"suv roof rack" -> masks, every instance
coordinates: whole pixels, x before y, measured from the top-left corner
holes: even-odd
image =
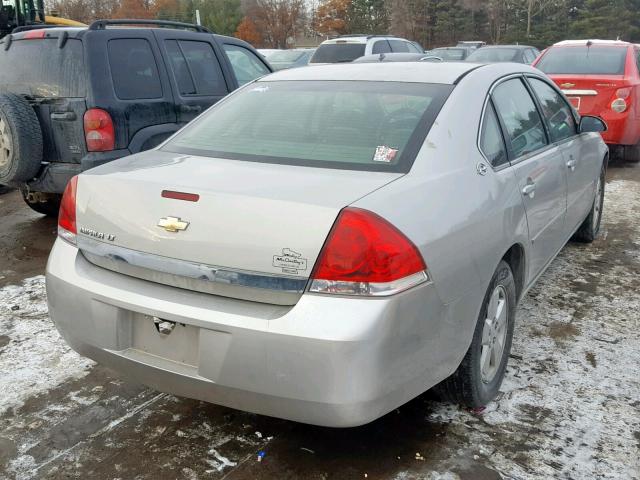
[[[18,33],[26,31],[45,29],[58,28],[79,28],[75,27],[60,25],[35,24],[30,24],[32,25],[27,25],[19,26],[13,29],[11,33]]]
[[[396,36],[392,35],[382,35],[362,34],[346,34],[344,35],[340,35],[335,38],[339,38],[360,37],[366,37],[367,39],[379,37],[397,38]]]
[[[164,26],[177,28],[192,29],[198,32],[207,33],[213,33],[210,30],[203,26],[189,23],[152,19],[100,19],[102,20],[97,20],[91,23],[88,28],[90,30],[105,30],[110,25],[147,25]]]

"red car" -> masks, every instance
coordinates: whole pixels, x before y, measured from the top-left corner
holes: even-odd
[[[617,149],[628,161],[640,162],[640,46],[621,41],[587,40],[579,41],[564,41],[551,46],[540,55],[533,65],[551,77],[563,91],[580,114],[601,117],[608,124],[608,130],[602,133],[603,138],[612,150]]]

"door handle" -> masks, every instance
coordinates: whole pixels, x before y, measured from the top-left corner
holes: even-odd
[[[183,113],[199,113],[202,111],[202,107],[198,105],[191,106],[189,105],[181,105],[179,110]]]
[[[53,112],[50,116],[52,120],[59,121],[72,121],[76,120],[77,117],[75,112],[71,111],[69,112]]]
[[[530,182],[525,185],[522,190],[522,194],[531,198],[533,198],[535,194],[535,190],[536,188],[535,183],[534,183],[530,181]]]
[[[578,162],[574,159],[572,157],[570,160],[566,162],[567,167],[572,171],[575,171],[577,163]]]

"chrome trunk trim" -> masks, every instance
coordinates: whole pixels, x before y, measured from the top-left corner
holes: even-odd
[[[103,268],[134,277],[162,284],[194,291],[258,302],[282,305],[294,305],[305,290],[308,279],[304,278],[235,270],[156,255],[126,248],[78,235],[77,241],[78,247],[88,261]]]
[[[562,90],[565,95],[570,96],[597,96],[598,92],[595,90],[585,90],[573,89],[569,89],[567,90]]]

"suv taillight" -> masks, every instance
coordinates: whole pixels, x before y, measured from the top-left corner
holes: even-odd
[[[88,152],[99,152],[110,151],[115,148],[115,137],[113,121],[109,113],[104,110],[95,108],[87,110],[84,116],[84,129],[87,148]]]
[[[383,296],[395,294],[419,284],[428,281],[427,267],[418,249],[405,235],[383,218],[370,211],[349,207],[341,211],[323,247],[312,273],[311,292],[347,295],[372,296]]]
[[[68,183],[63,194],[60,206],[58,221],[58,233],[59,237],[75,245],[76,243],[77,232],[76,215],[76,198],[78,177],[74,176]]]

